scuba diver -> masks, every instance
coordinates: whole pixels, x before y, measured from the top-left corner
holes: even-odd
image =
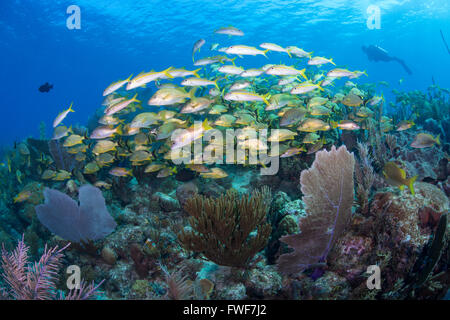
[[[371,45],[369,46],[362,46],[362,50],[365,52],[368,57],[369,61],[373,61],[375,62],[382,61],[387,62],[391,61],[395,61],[402,65],[406,72],[411,76],[412,72],[402,59],[400,59],[396,57],[390,56],[387,51],[380,47],[375,45]]]

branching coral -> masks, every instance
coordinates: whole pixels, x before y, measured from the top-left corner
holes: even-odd
[[[344,145],[337,149],[333,146],[330,152],[324,150],[316,153],[316,158],[311,168],[302,172],[300,180],[305,206],[308,216],[302,219],[300,225],[301,233],[292,235],[283,236],[280,240],[293,248],[294,252],[281,255],[278,261],[278,267],[283,273],[290,274],[297,273],[309,268],[325,263],[327,257],[335,242],[342,234],[350,219],[354,193],[353,173],[355,161],[353,153],[349,153]]]
[[[96,285],[93,283],[88,285],[82,280],[79,289],[70,290],[66,296],[62,293],[58,293],[56,286],[58,279],[58,274],[62,264],[63,252],[69,245],[69,244],[59,250],[57,246],[49,249],[45,245],[44,252],[39,261],[30,265],[28,253],[29,247],[24,243],[23,236],[14,251],[9,254],[3,246],[1,254],[1,265],[3,272],[2,276],[8,288],[0,288],[0,298],[5,299],[30,300],[51,300],[55,299],[82,300],[98,295],[98,287],[102,284]]]
[[[358,142],[357,147],[359,156],[355,168],[355,176],[357,184],[356,188],[358,204],[362,213],[367,215],[369,207],[368,205],[371,189],[375,179],[375,174],[372,165],[372,160],[369,154],[368,146],[364,143]]]
[[[179,238],[185,249],[201,253],[208,259],[220,265],[236,267],[246,267],[254,255],[266,246],[272,228],[266,221],[266,216],[270,204],[271,194],[268,188],[263,188],[262,191],[255,191],[250,195],[244,195],[241,199],[236,191],[230,191],[216,199],[206,197],[198,195],[186,201],[185,210],[191,215],[190,222],[193,231],[182,231]]]

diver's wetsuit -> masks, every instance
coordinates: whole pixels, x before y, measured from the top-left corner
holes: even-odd
[[[366,46],[362,46],[362,50],[367,54],[369,60],[375,62],[382,61],[386,62],[393,61],[400,63],[407,73],[411,76],[412,72],[409,68],[405,63],[404,61],[396,57],[393,57],[388,54],[387,51],[378,46],[372,45],[371,45],[367,47]]]

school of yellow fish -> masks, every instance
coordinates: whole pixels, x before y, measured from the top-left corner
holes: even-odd
[[[72,105],[58,115],[53,124],[54,130],[53,139],[61,140],[65,149],[84,164],[83,174],[95,174],[106,167],[109,174],[116,177],[132,176],[134,166],[145,166],[145,173],[155,173],[157,178],[164,178],[177,172],[177,167],[172,163],[174,150],[187,145],[200,138],[211,128],[222,130],[233,128],[245,130],[269,129],[268,142],[280,142],[279,153],[270,156],[291,157],[303,153],[313,153],[321,149],[327,142],[325,132],[331,130],[364,130],[374,118],[375,108],[385,101],[383,96],[370,96],[349,80],[368,75],[363,71],[352,71],[337,67],[332,59],[316,56],[296,46],[283,47],[273,43],[261,43],[259,47],[237,44],[221,48],[217,42],[210,46],[210,51],[217,51],[221,54],[195,60],[195,55],[202,48],[206,41],[202,39],[195,43],[192,52],[194,70],[171,67],[161,71],[144,72],[110,84],[104,91],[104,112],[96,129],[84,136],[61,124],[72,110]],[[184,166],[206,178],[222,178],[228,176],[226,171],[214,165],[215,159],[203,159],[201,164],[193,161]],[[276,60],[286,58],[293,62],[286,64],[268,64],[245,69],[239,65],[239,59],[259,55]],[[402,121],[394,126],[392,119],[384,116],[379,119],[383,131],[410,129],[415,124],[411,121]],[[61,181],[71,178],[70,172],[47,169],[42,173],[42,179]],[[413,147],[426,147],[439,143],[439,139],[422,133],[413,143]],[[255,139],[247,143],[249,153],[270,149],[269,145]],[[151,84],[157,89],[148,101],[139,100],[139,90]],[[245,33],[234,27],[219,28],[215,33],[238,37]],[[343,78],[350,79],[338,90],[331,90],[334,81]],[[97,187],[109,188],[110,184],[98,180]],[[171,135],[176,129],[186,129],[176,136]],[[218,147],[212,142],[204,149]],[[201,121],[202,125],[194,127],[194,121]]]

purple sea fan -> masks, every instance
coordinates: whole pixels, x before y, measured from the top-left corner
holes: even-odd
[[[317,152],[315,160],[310,169],[302,171],[300,180],[307,216],[301,220],[300,227],[302,233],[280,237],[280,240],[293,248],[293,252],[281,255],[277,262],[279,270],[287,275],[301,272],[306,269],[326,263],[327,256],[333,245],[343,232],[350,219],[354,193],[353,173],[355,161],[353,153],[349,153],[344,145],[337,149],[333,145],[330,152],[325,150]]]
[[[52,232],[62,238],[73,242],[77,242],[102,239],[113,231],[116,227],[116,223],[107,210],[104,198],[99,188],[89,185],[82,185],[79,190],[79,197],[80,205],[78,206],[77,202],[65,194],[57,190],[46,188],[44,191],[45,203],[35,207],[38,219]]]

